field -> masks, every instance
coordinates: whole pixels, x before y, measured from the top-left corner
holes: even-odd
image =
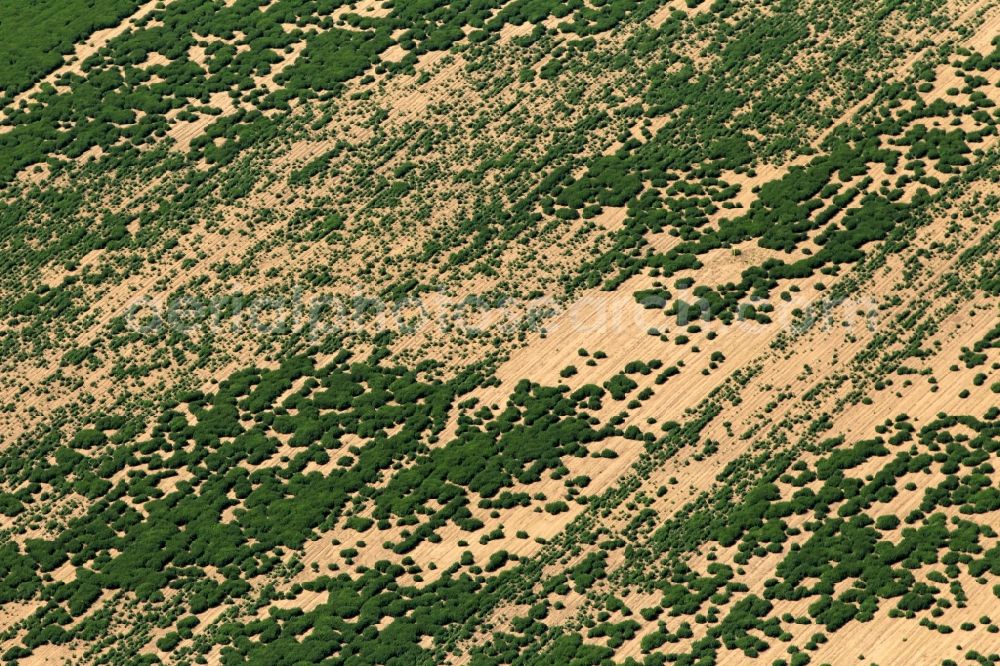
[[[10,2],[0,8],[0,439],[0,659],[9,664],[678,665],[983,665],[1000,661],[1000,60],[1000,3],[978,0],[855,3],[838,0],[207,0]]]

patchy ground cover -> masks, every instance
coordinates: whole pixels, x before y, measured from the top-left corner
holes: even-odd
[[[0,183],[0,658],[19,663],[502,664],[987,664],[1000,658],[996,456],[1000,448],[998,104],[1000,97],[1000,7],[988,2],[920,3],[479,0],[475,2],[175,1],[146,4],[99,2],[89,12],[65,3],[1,50]],[[0,30],[13,33],[26,4],[0,10]]]

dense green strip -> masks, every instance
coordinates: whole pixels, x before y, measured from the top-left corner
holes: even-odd
[[[1,102],[6,103],[8,99],[25,90],[61,63],[64,55],[72,52],[74,44],[97,30],[114,26],[135,11],[141,2],[133,0],[12,0],[0,4],[0,76]]]

